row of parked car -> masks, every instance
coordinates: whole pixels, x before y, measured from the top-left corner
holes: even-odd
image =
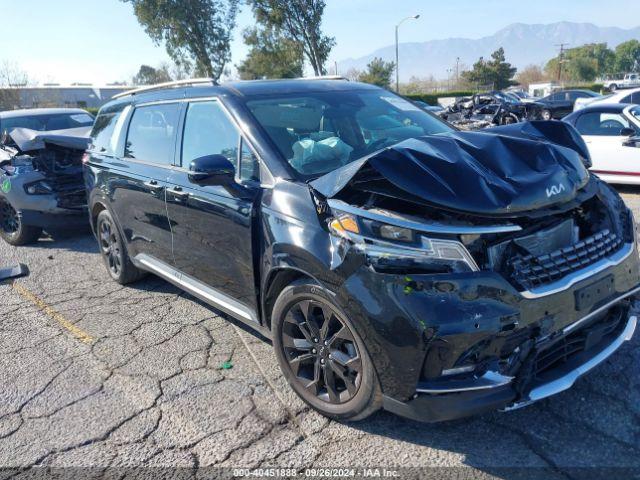
[[[566,122],[538,121],[510,124],[479,132],[461,131],[402,97],[374,86],[334,79],[235,82],[221,86],[206,78],[144,88],[120,95],[100,110],[89,137],[64,130],[41,132],[14,128],[3,141],[1,213],[3,237],[14,245],[35,239],[43,223],[27,224],[29,210],[59,216],[80,213],[92,228],[111,279],[124,285],[152,272],[270,338],[285,379],[304,401],[329,418],[361,420],[381,408],[415,419],[429,421],[449,420],[496,409],[516,409],[570,388],[576,379],[612,355],[633,334],[637,321],[631,303],[640,289],[640,265],[633,216],[615,190],[588,171],[591,148],[584,139],[640,131],[637,106],[602,113],[587,106]],[[81,112],[57,112],[55,124],[86,128],[91,121]],[[84,179],[83,200],[66,197],[68,183],[77,186],[81,166]],[[39,117],[44,112],[26,112],[23,117]]]

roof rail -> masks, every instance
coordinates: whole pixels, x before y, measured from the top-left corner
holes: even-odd
[[[323,76],[305,77],[301,77],[295,79],[297,80],[342,80],[349,81],[349,79],[345,77],[338,75],[325,75]]]
[[[131,95],[134,95],[147,92],[178,87],[210,83],[217,86],[217,82],[212,78],[194,78],[192,79],[187,79],[167,82],[148,86],[141,87],[114,95],[111,99],[116,99]]]

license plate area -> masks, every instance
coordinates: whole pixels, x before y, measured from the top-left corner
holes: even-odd
[[[575,300],[576,310],[581,311],[589,308],[612,295],[615,291],[615,283],[613,275],[610,275],[592,284],[575,291]]]

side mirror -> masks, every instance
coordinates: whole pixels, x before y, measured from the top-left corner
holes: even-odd
[[[235,167],[231,161],[223,155],[217,154],[200,157],[195,159],[190,164],[188,177],[191,182],[202,185],[227,185],[234,182],[235,172]]]
[[[636,134],[636,130],[632,128],[628,128],[626,127],[621,129],[620,134],[622,136],[628,137],[635,136]]]
[[[626,138],[623,142],[623,146],[627,147],[631,147],[640,148],[640,136],[634,136],[627,139]]]

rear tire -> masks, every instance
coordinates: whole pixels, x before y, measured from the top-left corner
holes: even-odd
[[[25,225],[22,221],[21,215],[15,209],[6,199],[0,197],[0,237],[9,244],[15,246],[21,246],[34,243],[38,240],[42,233],[42,228],[33,226]]]
[[[129,284],[138,280],[145,276],[145,272],[137,268],[131,261],[126,250],[126,247],[118,229],[111,215],[106,209],[99,213],[96,223],[96,231],[101,255],[109,273],[113,280],[123,285]]]
[[[612,84],[611,86],[610,84],[609,90],[612,92],[616,92],[618,88],[617,84]]]
[[[368,417],[382,407],[382,396],[380,384],[372,362],[364,343],[345,314],[332,299],[331,294],[323,288],[307,280],[294,283],[283,290],[275,302],[272,317],[273,344],[282,372],[293,389],[304,402],[325,416],[333,419],[355,421]]]

